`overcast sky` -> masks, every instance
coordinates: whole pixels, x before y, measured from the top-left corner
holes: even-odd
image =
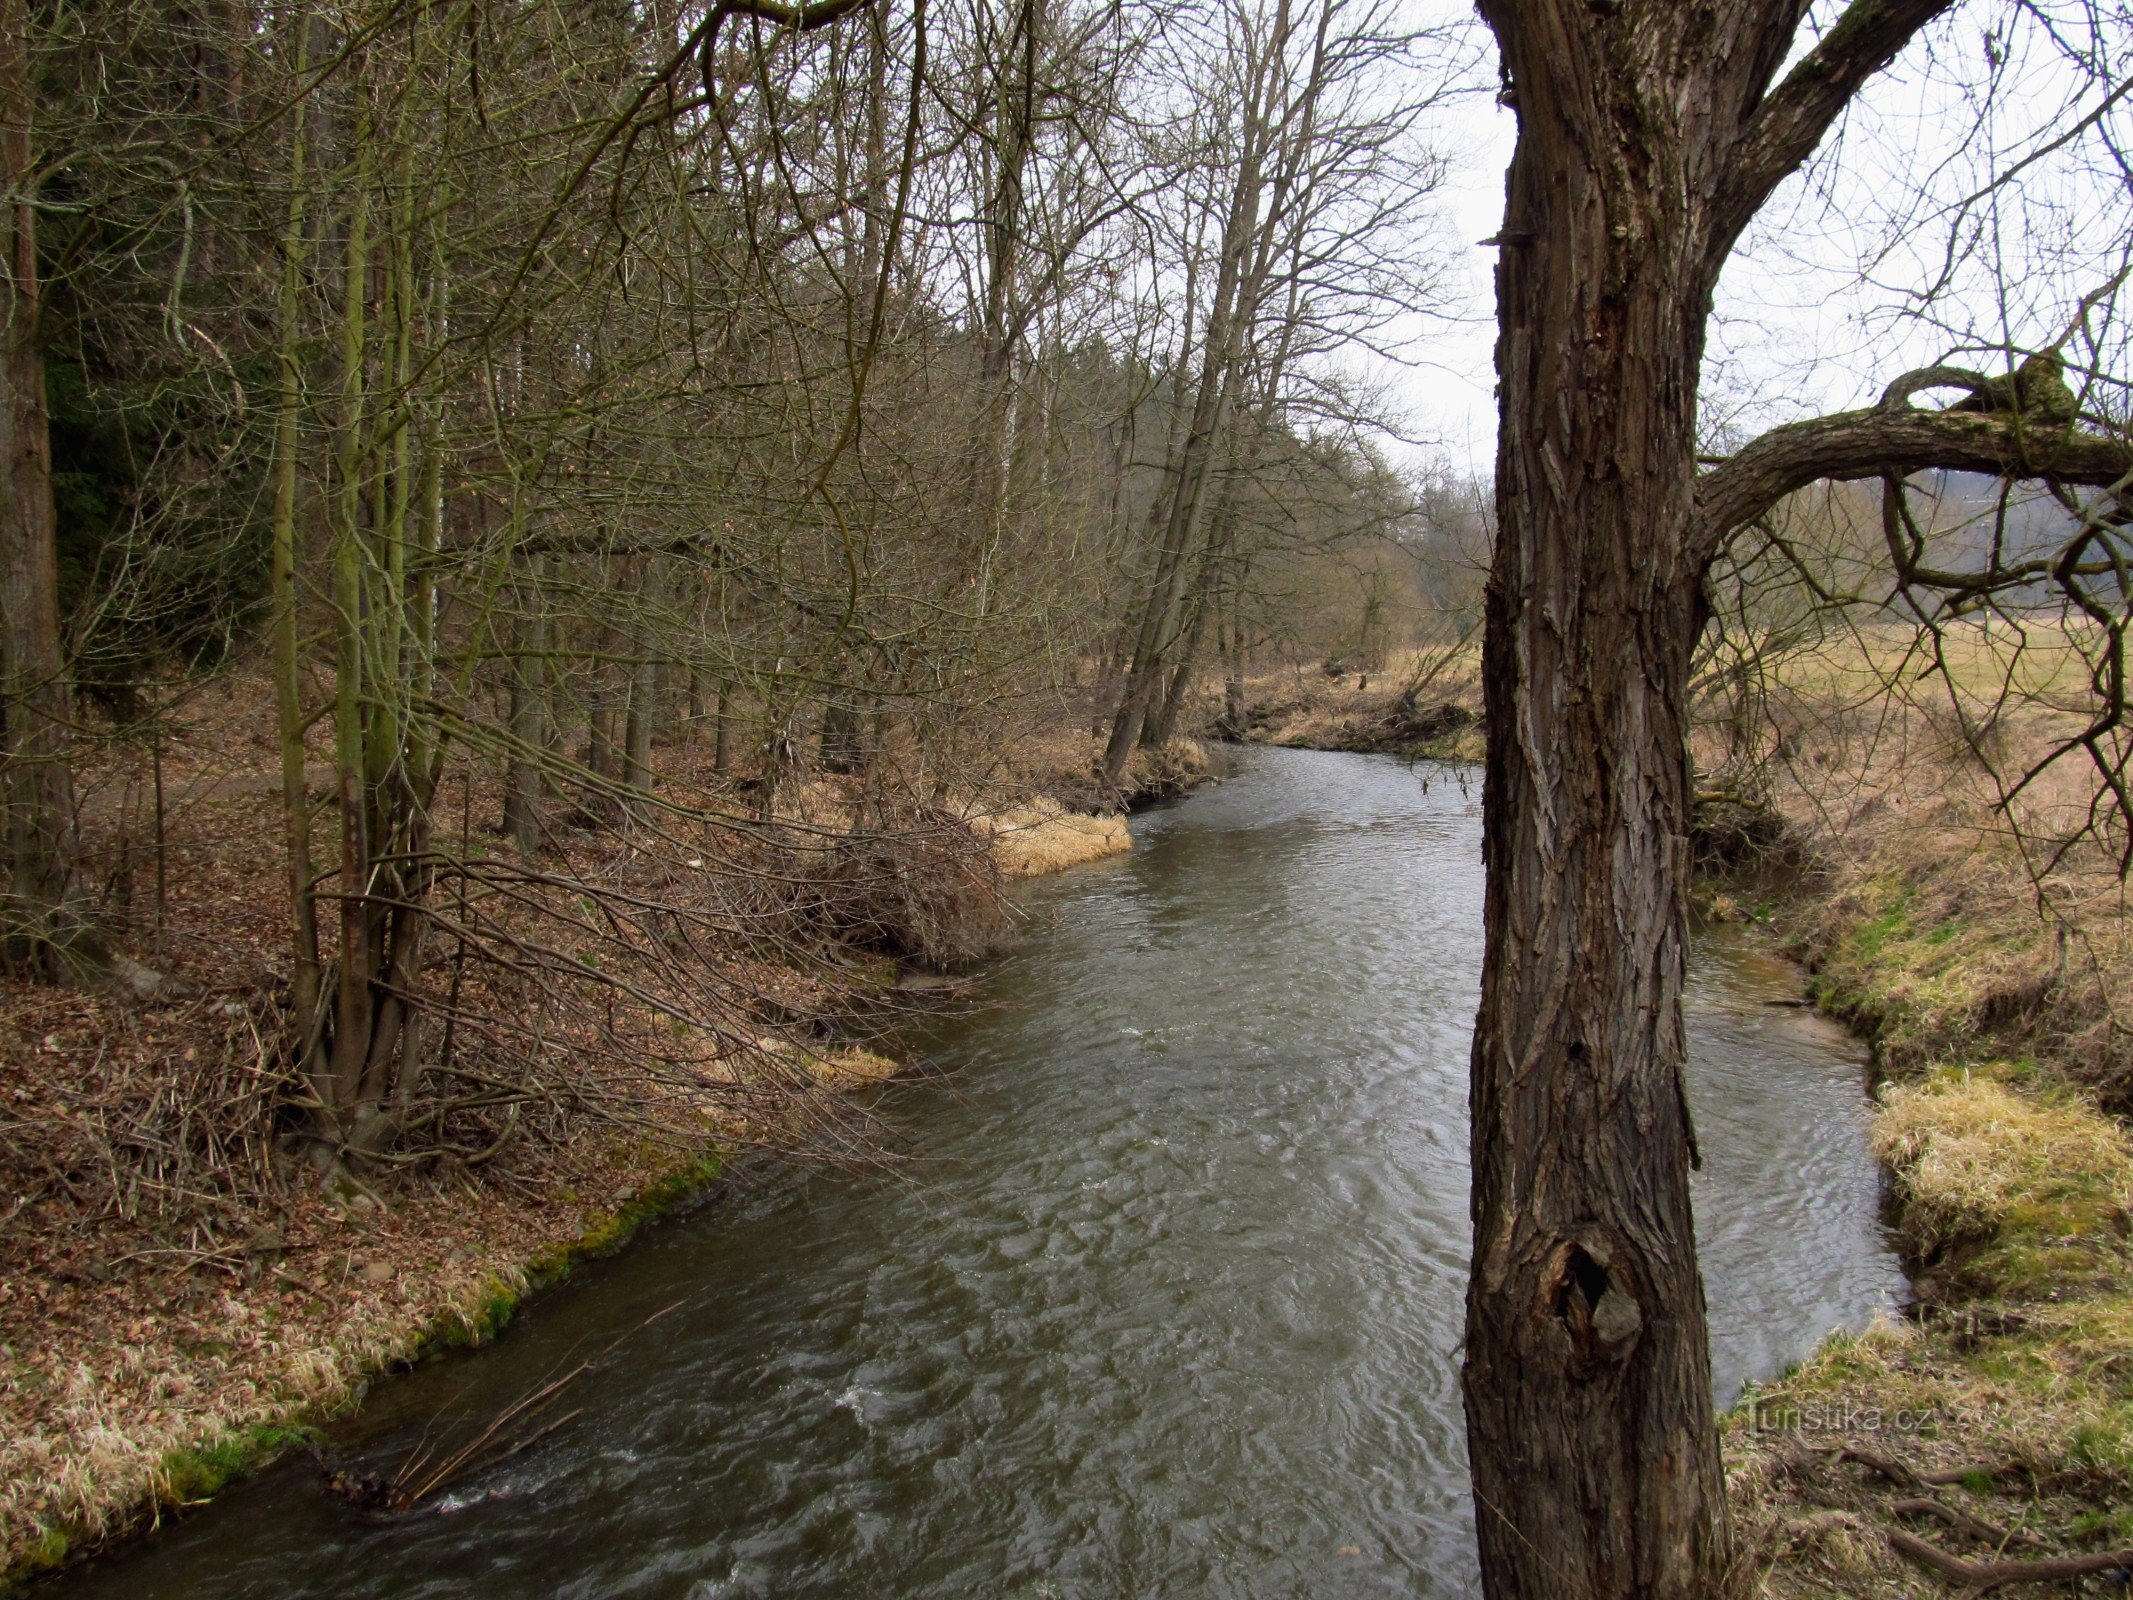
[[[2112,140],[2088,137],[2019,167],[2021,180],[1982,205],[1960,204],[2069,126],[2127,74],[2133,25],[2083,10],[2076,0],[2041,0],[2028,10],[1972,0],[1873,82],[1810,169],[1783,187],[1738,249],[1721,283],[1706,368],[1705,415],[1750,434],[1785,420],[1869,402],[1898,373],[1946,358],[1992,370],[2006,363],[1990,346],[2040,347],[2058,339],[2076,302],[2125,264],[2129,247],[2128,175],[2109,146],[2133,148],[2133,101],[2121,102],[2103,124]],[[1398,453],[1486,474],[1494,458],[1492,250],[1477,243],[1497,230],[1516,120],[1483,90],[1443,110],[1435,128],[1454,165],[1437,220],[1468,312],[1463,320],[1407,324],[1410,366],[1389,376],[1409,431],[1427,442]]]

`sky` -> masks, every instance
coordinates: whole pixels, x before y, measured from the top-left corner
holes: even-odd
[[[1438,125],[1452,155],[1452,166],[1441,198],[1438,224],[1445,240],[1461,315],[1456,319],[1407,319],[1408,351],[1416,364],[1391,378],[1392,385],[1407,415],[1407,431],[1415,441],[1406,451],[1444,460],[1455,472],[1485,475],[1492,470],[1496,428],[1493,274],[1496,250],[1478,242],[1497,233],[1504,207],[1504,177],[1516,136],[1515,116],[1483,92],[1447,108]]]
[[[2043,0],[2021,11],[1992,0],[1970,0],[1871,84],[1810,167],[1781,188],[1736,251],[1720,284],[1705,372],[1705,419],[1747,436],[1783,421],[1867,403],[1899,372],[1945,360],[1994,371],[2008,364],[1999,346],[2041,347],[2060,337],[2080,296],[2103,285],[2133,250],[2132,179],[2093,136],[2039,158],[2034,153],[2126,78],[2133,49],[2073,0]],[[1407,364],[1385,374],[1409,440],[1392,452],[1409,462],[1486,475],[1494,458],[1493,250],[1477,243],[1498,229],[1516,117],[1496,104],[1485,86],[1439,112],[1433,134],[1453,164],[1430,225],[1443,236],[1460,317],[1405,321]],[[2105,119],[2119,148],[2133,148],[2133,99]],[[2013,167],[2019,178],[1983,205],[1960,203]]]

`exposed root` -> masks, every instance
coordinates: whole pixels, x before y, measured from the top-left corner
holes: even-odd
[[[1895,1516],[1918,1515],[1935,1517],[1955,1531],[1979,1542],[2001,1550],[2013,1544],[2039,1549],[2046,1548],[2045,1541],[2025,1531],[2005,1529],[1996,1524],[1985,1521],[1933,1497],[1919,1497],[1899,1501],[1890,1506],[1890,1513]]]
[[[1904,1557],[1948,1580],[1980,1594],[2009,1584],[2064,1581],[2075,1578],[2118,1571],[2133,1572],[2133,1547],[2097,1555],[2019,1560],[1974,1561],[1958,1557],[1917,1536],[1896,1529],[1887,1536],[1891,1547]]]

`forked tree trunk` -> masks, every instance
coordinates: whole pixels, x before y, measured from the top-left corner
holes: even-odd
[[[1483,1571],[1491,1600],[1702,1597],[1712,1593],[1728,1557],[1727,1521],[1688,1183],[1695,1150],[1682,1085],[1690,773],[1686,748],[1687,681],[1709,543],[1699,536],[1694,438],[1700,366],[1712,289],[1739,230],[1861,83],[1938,7],[1936,0],[1861,0],[1778,91],[1764,95],[1805,8],[1793,1],[1482,0],[1520,117],[1498,267],[1499,529],[1486,611],[1486,947],[1472,1062],[1474,1239],[1464,1386]]]
[[[0,180],[6,191],[0,218],[0,484],[0,800],[5,802],[6,891],[0,899],[0,953],[6,967],[56,979],[77,933],[71,906],[75,893],[75,825],[67,733],[71,717],[60,635],[49,427],[39,322],[40,298],[34,203],[33,99],[29,60],[30,8],[26,0],[0,0]]]

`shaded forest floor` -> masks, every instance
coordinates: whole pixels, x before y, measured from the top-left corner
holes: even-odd
[[[0,1587],[206,1497],[354,1404],[377,1376],[431,1352],[491,1337],[524,1294],[700,1191],[738,1151],[772,1148],[858,1163],[889,1159],[859,1091],[895,1067],[869,1047],[912,1010],[940,1003],[938,979],[914,984],[871,924],[863,940],[832,926],[765,959],[728,951],[745,1004],[742,1048],[715,1047],[651,1073],[590,1035],[572,1063],[574,1104],[549,1107],[485,1153],[322,1179],[289,1128],[279,1050],[287,985],[287,897],[269,696],[238,676],[200,696],[162,753],[161,849],[141,843],[150,787],[132,756],[84,772],[82,814],[104,901],[122,911],[129,951],[168,980],[155,993],[0,986]],[[964,832],[998,884],[1128,849],[1124,818],[1090,806],[1094,740],[1054,728],[1023,734],[959,805]],[[731,795],[732,781],[707,775],[709,741],[682,731],[658,752],[662,793]],[[1135,766],[1137,791],[1160,796],[1199,780],[1206,763],[1186,741]],[[558,837],[542,858],[574,870],[587,852],[630,851],[627,823]],[[849,813],[835,782],[811,781],[785,802],[831,838]],[[496,815],[495,786],[470,773],[446,802],[469,817]],[[973,904],[982,944],[1006,930],[996,910]],[[508,847],[479,822],[467,830],[476,852]],[[715,857],[716,829],[695,847]]]

